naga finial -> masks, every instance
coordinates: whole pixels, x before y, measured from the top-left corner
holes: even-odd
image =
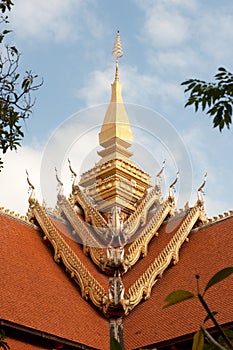
[[[201,201],[203,201],[203,193],[204,193],[203,189],[206,183],[207,173],[205,173],[203,182],[200,186],[197,191],[198,200]]]
[[[56,179],[58,183],[57,191],[58,189],[58,194],[62,194],[61,193],[63,189],[63,184],[59,177],[58,176],[58,172],[56,166],[55,169]]]
[[[117,80],[119,79],[118,72],[118,59],[122,57],[123,56],[123,52],[121,40],[119,31],[118,29],[117,33],[113,48],[112,53],[113,58],[115,58],[116,62],[116,70],[115,79]]]
[[[163,172],[163,171],[165,167],[165,161],[164,159],[162,166],[162,167],[158,173],[157,172],[156,178],[159,178]]]
[[[156,175],[155,178],[156,178],[155,181],[155,188],[157,195],[161,196],[161,176],[164,170],[165,166],[165,161],[164,159],[162,166],[162,167]]]
[[[25,172],[26,170],[27,180],[29,187],[28,193],[30,193],[29,199],[30,198],[34,197],[35,189],[34,185],[30,182],[29,177],[28,171],[26,169]]]
[[[72,168],[70,159],[68,157],[69,168],[71,172],[72,176],[73,184],[74,184],[77,177],[77,175],[73,169]]]
[[[179,169],[176,174],[176,178],[169,187],[169,196],[172,196],[172,189],[173,191],[174,193],[174,188],[176,183],[177,183],[179,176],[179,171],[180,173]]]

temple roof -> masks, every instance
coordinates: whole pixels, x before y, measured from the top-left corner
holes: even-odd
[[[204,313],[196,299],[163,310],[166,296],[177,288],[196,292],[195,274],[199,274],[201,289],[218,270],[232,265],[233,241],[230,236],[233,229],[233,212],[227,213],[216,221],[206,219],[202,192],[206,182],[206,176],[197,191],[197,201],[192,205],[187,204],[179,212],[176,208],[175,187],[178,180],[179,171],[165,194],[161,192],[161,179],[165,164],[157,175],[155,184],[151,183],[150,176],[128,159],[131,155],[129,149],[133,138],[127,114],[121,96],[121,87],[118,75],[118,59],[123,55],[118,31],[113,51],[116,62],[116,74],[112,89],[112,97],[99,136],[100,144],[103,148],[98,154],[103,158],[82,176],[78,184],[76,174],[69,164],[74,180],[69,198],[63,194],[63,184],[56,173],[58,184],[57,204],[54,210],[48,209],[45,203],[40,204],[35,195],[35,188],[26,176],[30,187],[29,208],[26,221],[0,210],[0,235],[1,239],[0,270],[1,291],[0,296],[0,320],[2,325],[12,331],[9,336],[9,344],[20,350],[41,348],[39,342],[28,340],[30,347],[25,347],[26,338],[14,335],[13,329],[50,341],[57,342],[56,349],[64,344],[79,348],[108,350],[111,336],[128,350],[144,347],[160,347],[190,338],[203,321]],[[219,311],[218,320],[223,325],[232,325],[232,276],[212,288],[206,295],[209,306]]]
[[[228,238],[233,229],[233,217],[231,216],[221,221],[206,225],[192,231],[189,237],[189,242],[185,243],[181,250],[179,263],[167,270],[162,278],[158,280],[152,291],[150,299],[141,304],[131,313],[124,319],[125,341],[126,349],[130,349],[149,346],[151,344],[161,345],[169,344],[174,344],[178,340],[186,339],[198,330],[206,315],[198,301],[193,299],[166,309],[161,309],[165,304],[164,300],[167,295],[173,291],[180,289],[186,290],[196,293],[196,283],[195,274],[200,274],[200,286],[202,291],[210,278],[218,271],[224,268],[232,265],[232,257],[233,245],[232,240]],[[233,305],[232,291],[233,275],[217,285],[207,292],[206,296],[206,300],[211,310],[215,310],[219,312],[217,318],[220,324],[224,324],[228,326],[233,325],[232,313]],[[145,268],[145,262],[143,258],[135,269],[135,273],[142,273]],[[159,250],[160,240],[154,240],[150,247],[150,251]],[[171,235],[165,232],[166,224],[161,229],[161,236]],[[134,274],[133,269],[128,277],[132,278]],[[209,322],[207,327],[213,327],[213,323]]]
[[[0,259],[2,284],[0,298],[0,319],[27,328],[55,336],[59,339],[69,339],[74,344],[82,344],[92,348],[109,349],[109,328],[108,321],[103,317],[87,302],[82,298],[76,285],[65,272],[61,265],[57,264],[53,261],[51,249],[46,242],[42,240],[43,234],[36,226],[28,224],[4,214],[0,214],[1,228],[1,252]],[[199,273],[201,277],[201,286],[205,285],[209,278],[217,271],[232,264],[233,243],[229,237],[233,229],[233,219],[232,215],[212,223],[207,224],[190,232],[190,242],[185,243],[181,250],[179,263],[173,267],[165,271],[164,275],[156,284],[152,290],[150,298],[137,306],[134,311],[124,318],[125,345],[127,349],[133,349],[154,344],[165,344],[173,339],[185,338],[197,330],[203,319],[204,314],[196,301],[187,301],[184,309],[184,304],[179,304],[170,308],[163,310],[164,300],[167,294],[176,289],[186,289],[195,292],[195,281],[194,274]],[[233,302],[231,296],[232,276],[214,287],[207,293],[207,300],[211,308],[219,311],[218,319],[221,324],[232,324],[232,312]],[[158,237],[151,241],[148,257],[141,259],[123,278],[126,288],[145,271],[151,259],[166,243],[167,239],[174,234],[175,224],[170,220],[160,228]],[[77,253],[83,247],[66,237],[67,227],[57,220],[56,225],[60,227],[66,240]],[[89,260],[88,268],[95,276],[99,275],[99,280],[104,285],[106,278]],[[88,258],[83,255],[83,262],[88,263]],[[22,350],[24,346],[16,348]]]
[[[68,339],[74,343],[86,345],[93,349],[97,348],[108,349],[109,343],[109,328],[108,321],[99,315],[95,309],[81,297],[78,287],[66,273],[63,268],[54,262],[53,258],[53,254],[49,245],[42,239],[44,234],[33,225],[29,225],[5,215],[0,214],[1,239],[0,270],[1,277],[0,310],[0,319],[27,328],[55,336],[59,339]],[[90,268],[93,273],[96,273],[96,268],[91,264]],[[76,254],[80,248],[77,244]],[[101,280],[106,276],[100,275]],[[69,240],[72,246],[73,241]]]

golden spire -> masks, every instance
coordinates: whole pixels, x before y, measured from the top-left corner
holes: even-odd
[[[79,186],[84,187],[84,193],[89,196],[94,200],[97,210],[104,214],[110,226],[115,227],[113,238],[114,246],[117,241],[121,246],[120,239],[120,230],[123,223],[123,219],[136,210],[136,203],[144,197],[150,185],[150,176],[136,166],[132,160],[129,159],[132,155],[128,148],[132,145],[133,136],[125,107],[123,103],[121,92],[121,86],[118,75],[118,60],[123,54],[119,31],[118,30],[112,52],[113,57],[116,61],[116,70],[115,79],[112,84],[112,92],[111,97],[99,135],[99,145],[103,147],[98,153],[101,158],[93,168],[81,175]]]
[[[101,130],[99,134],[99,144],[106,149],[99,152],[99,156],[100,155],[106,159],[106,156],[113,158],[125,157],[127,158],[131,156],[131,152],[127,151],[127,148],[132,144],[133,136],[130,126],[127,114],[125,107],[123,103],[121,91],[121,85],[119,81],[118,68],[118,59],[122,57],[123,53],[119,30],[118,30],[116,37],[113,49],[112,54],[116,61],[116,68],[115,79],[112,85],[112,93],[110,103],[107,110]]]

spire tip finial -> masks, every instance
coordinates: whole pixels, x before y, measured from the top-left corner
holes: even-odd
[[[118,29],[117,33],[113,48],[112,53],[113,58],[115,58],[116,62],[116,69],[115,80],[119,80],[118,69],[118,59],[122,57],[123,55],[122,43],[121,42],[120,33]]]
[[[117,33],[113,48],[112,52],[112,56],[114,57],[116,61],[123,56],[123,52],[121,40],[120,35],[120,33],[118,29]]]

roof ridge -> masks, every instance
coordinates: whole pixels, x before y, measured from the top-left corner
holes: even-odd
[[[4,207],[0,207],[0,215],[3,215],[27,225],[37,229],[39,229],[39,227],[31,222],[30,221],[27,215],[22,215],[18,213],[15,213],[14,211]]]
[[[228,212],[224,212],[223,214],[219,214],[210,218],[208,218],[206,222],[200,222],[198,223],[198,227],[196,227],[197,231],[198,229],[202,229],[206,227],[210,226],[214,224],[225,220],[231,218],[229,217],[233,217],[233,210],[229,210]]]

